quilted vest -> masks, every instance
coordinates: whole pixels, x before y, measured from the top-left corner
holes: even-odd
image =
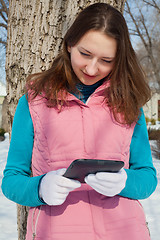
[[[129,168],[129,152],[131,140],[134,128],[134,124],[130,127],[117,123],[104,102],[104,95],[105,83],[91,95],[85,104],[71,94],[68,95],[67,102],[60,112],[55,108],[50,108],[46,106],[47,99],[39,97],[29,103],[29,107],[34,127],[34,142],[32,158],[32,166],[33,176],[38,176],[57,169],[63,168],[67,168],[73,160],[80,158],[89,159],[101,159],[120,160],[125,162],[125,168]],[[81,187],[71,192],[64,203],[59,206],[53,206],[43,205],[29,209],[26,240],[34,239],[41,240],[96,240],[148,240],[150,239],[142,206],[138,201],[119,196],[107,197],[98,193],[85,183]]]

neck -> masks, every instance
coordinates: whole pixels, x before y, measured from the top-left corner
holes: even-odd
[[[78,91],[82,94],[78,94],[74,93],[75,96],[85,103],[91,94],[100,86],[101,86],[105,79],[101,79],[101,80],[91,85],[86,85],[81,82],[77,83],[76,88],[77,86]]]

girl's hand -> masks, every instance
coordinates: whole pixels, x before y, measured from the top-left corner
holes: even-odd
[[[106,196],[112,197],[120,193],[125,186],[127,178],[126,170],[122,169],[120,171],[116,173],[106,172],[99,172],[95,174],[90,174],[86,177],[85,178],[85,182],[89,185],[95,190],[100,193]]]
[[[79,181],[69,179],[62,176],[65,173],[66,169],[64,168],[56,171],[52,171],[47,173],[42,179],[40,185],[39,192],[39,196],[43,199],[46,204],[51,205],[59,205],[63,204],[70,191],[72,191],[75,189],[80,187],[81,185]]]

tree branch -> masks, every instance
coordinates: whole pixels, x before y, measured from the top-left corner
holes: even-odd
[[[3,13],[3,9],[0,9],[0,14],[3,19],[7,24],[8,21],[6,17],[5,17]]]
[[[130,35],[138,36],[139,38],[139,35],[136,30],[129,28],[128,29],[130,33]]]
[[[130,6],[129,6],[128,2],[126,2],[127,10],[134,24],[139,37],[140,37],[146,49],[147,49],[147,44],[143,36],[143,35],[140,30],[138,26],[137,22],[134,17],[132,13],[131,12]]]
[[[0,0],[0,2],[2,6],[3,11],[6,13],[6,14],[8,18],[8,9],[4,0]]]
[[[142,13],[141,9],[139,9],[139,12],[141,16],[141,22],[145,30],[147,38],[148,38],[148,40],[150,51],[152,47],[152,43],[151,38],[149,34],[148,30],[145,23],[144,15]]]
[[[0,23],[0,27],[2,27],[6,29],[7,31],[7,25],[3,23]]]
[[[143,15],[140,9],[139,10],[140,16],[141,14],[141,19],[140,19],[144,29],[145,29],[146,34],[148,39],[148,43],[145,39],[143,33],[142,33],[136,20],[132,13],[129,5],[127,1],[126,3],[127,9],[130,16],[135,26],[137,32],[142,41],[145,48],[151,61],[152,65],[154,69],[155,74],[157,81],[159,78],[159,69],[158,69],[156,61],[153,54],[152,43],[151,39],[149,35],[149,33],[145,24],[144,16]]]
[[[156,9],[160,12],[160,8],[157,4],[155,0],[152,0],[152,4],[150,1],[142,0],[143,2],[150,6],[155,8]]]
[[[6,47],[7,44],[8,43],[0,38],[0,44],[2,44]]]

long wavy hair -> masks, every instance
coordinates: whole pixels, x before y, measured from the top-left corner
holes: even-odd
[[[76,84],[78,80],[71,66],[70,55],[67,49],[68,46],[75,46],[82,37],[90,30],[100,31],[117,40],[117,49],[114,66],[110,74],[110,86],[105,90],[104,102],[108,105],[117,122],[119,114],[123,116],[123,121],[122,123],[131,125],[134,122],[138,120],[140,109],[150,98],[151,94],[150,89],[145,79],[145,75],[140,66],[130,40],[127,24],[122,14],[110,5],[103,3],[95,3],[81,11],[65,35],[63,41],[62,49],[59,55],[55,58],[51,67],[49,70],[31,75],[27,78],[26,91],[31,90],[32,94],[32,100],[43,92],[48,103],[48,106],[53,107],[64,104],[68,92],[72,91],[76,91]]]

